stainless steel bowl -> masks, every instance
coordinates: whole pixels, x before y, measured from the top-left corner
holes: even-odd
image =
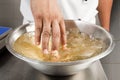
[[[82,21],[76,21],[69,20],[65,21],[67,31],[69,29],[79,28],[77,29],[81,30],[79,31],[93,36],[96,38],[99,38],[103,40],[104,40],[105,44],[106,42],[107,47],[105,51],[96,56],[92,57],[88,59],[81,60],[68,62],[45,62],[32,59],[26,57],[21,55],[18,53],[13,49],[13,45],[17,38],[23,34],[27,32],[31,31],[31,30],[26,29],[30,27],[30,28],[34,27],[34,23],[30,23],[20,26],[17,28],[10,34],[9,35],[6,40],[6,46],[9,51],[15,56],[20,59],[24,60],[25,61],[38,70],[46,74],[53,75],[71,75],[76,73],[83,69],[84,69],[90,66],[90,64],[91,64],[96,61],[104,57],[109,54],[113,50],[114,46],[115,45],[112,37],[109,32],[106,31],[106,30],[99,26],[92,24],[87,23]],[[34,31],[33,29],[32,31]]]

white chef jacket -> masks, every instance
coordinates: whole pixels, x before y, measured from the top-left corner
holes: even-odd
[[[62,12],[64,19],[68,19],[72,20],[81,19],[81,20],[93,23],[95,23],[95,17],[98,12],[96,9],[98,5],[98,0],[58,0],[58,3]],[[34,21],[30,7],[30,0],[21,0],[21,5],[20,10],[23,15],[24,19],[24,22],[28,20],[29,21]]]

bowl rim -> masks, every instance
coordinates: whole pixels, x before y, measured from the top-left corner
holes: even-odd
[[[103,32],[104,30],[106,34],[109,35],[110,41],[110,45],[106,50],[99,54],[90,58],[86,59],[73,61],[65,62],[47,62],[34,59],[32,59],[28,57],[22,55],[17,52],[12,48],[11,47],[9,44],[9,39],[12,34],[24,26],[30,25],[34,23],[29,23],[22,25],[15,29],[7,36],[6,41],[5,39],[7,49],[11,52],[9,53],[13,53],[11,54],[14,55],[16,57],[29,63],[37,64],[41,64],[55,66],[61,66],[66,65],[66,66],[70,65],[79,64],[84,64],[91,63],[104,57],[111,53],[114,47],[115,47],[115,43],[112,36],[111,35],[111,34],[102,27],[97,25],[93,24],[83,21],[82,22],[88,23],[86,24],[90,24],[99,28],[103,30]],[[78,21],[77,19],[75,22]]]

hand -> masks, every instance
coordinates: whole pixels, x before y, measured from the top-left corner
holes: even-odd
[[[51,32],[52,34],[52,51],[54,51],[58,50],[60,42],[61,42],[64,47],[66,43],[66,36],[65,32],[66,33],[64,21],[61,13],[57,3],[57,0],[31,0],[31,8],[35,23],[35,42],[38,46],[42,40],[42,48],[43,52],[47,54],[48,52],[48,47],[50,36]]]

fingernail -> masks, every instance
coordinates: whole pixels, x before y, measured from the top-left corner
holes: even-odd
[[[44,54],[48,54],[49,53],[47,49],[44,49],[43,52]]]
[[[63,45],[63,50],[66,50],[67,48],[67,44]]]
[[[53,50],[55,51],[52,51],[53,56],[57,57],[58,59],[59,57],[59,52],[57,50]]]
[[[39,45],[39,42],[36,42],[36,45]]]

